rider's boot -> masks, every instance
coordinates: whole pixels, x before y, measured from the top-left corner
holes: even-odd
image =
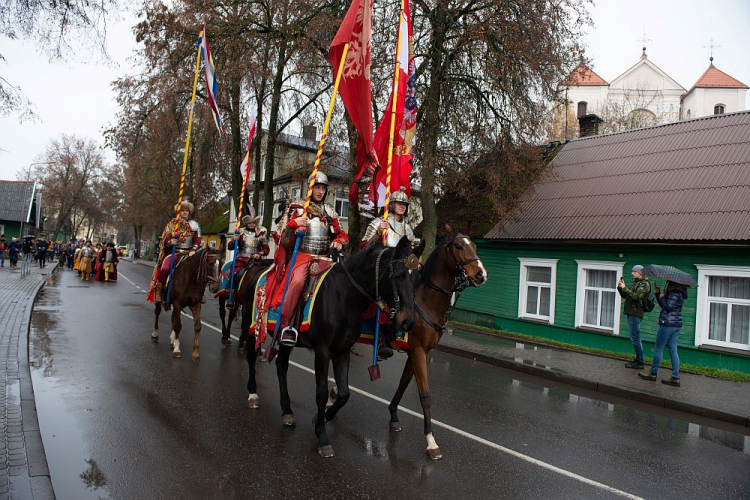
[[[161,303],[163,299],[162,298],[163,285],[161,282],[157,282],[155,290],[154,298],[154,302],[157,303]]]
[[[385,360],[393,356],[394,352],[391,348],[386,345],[385,342],[381,342],[378,348],[378,356],[380,359]]]

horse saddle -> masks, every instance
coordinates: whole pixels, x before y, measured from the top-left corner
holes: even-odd
[[[326,272],[330,268],[333,263],[332,261],[325,259],[314,259],[309,265],[308,274],[308,278],[301,297],[303,302],[308,302],[313,296],[318,288],[319,284]]]

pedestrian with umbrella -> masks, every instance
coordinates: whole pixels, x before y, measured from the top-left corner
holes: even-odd
[[[672,376],[668,379],[662,379],[663,384],[680,387],[678,345],[678,338],[682,324],[681,312],[684,301],[688,296],[687,287],[698,285],[694,278],[688,274],[671,266],[649,265],[643,269],[643,276],[652,276],[666,279],[666,288],[663,293],[657,284],[654,285],[657,301],[661,309],[652,366],[637,375],[642,379],[656,382],[658,369],[663,355],[664,347],[668,346],[672,363]]]

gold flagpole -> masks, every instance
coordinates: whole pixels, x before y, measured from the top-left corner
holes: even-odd
[[[385,202],[383,218],[386,222],[389,214],[389,205],[391,190],[391,178],[396,116],[398,93],[399,71],[399,63],[401,44],[401,28],[404,16],[404,2],[402,1],[397,40],[397,45],[396,60],[394,74],[392,95],[391,118],[387,158]],[[384,246],[387,240],[387,229],[383,229],[382,236]]]
[[[303,217],[307,216],[309,206],[316,175],[318,170],[327,136],[329,126],[342,73],[349,47],[349,43],[345,43],[336,77],[326,117],[312,173],[309,182],[303,213]]]

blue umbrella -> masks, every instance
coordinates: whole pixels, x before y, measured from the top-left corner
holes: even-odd
[[[676,268],[671,266],[651,264],[643,268],[641,274],[644,276],[649,276],[661,278],[676,283],[689,286],[697,286],[696,280],[689,274]]]

